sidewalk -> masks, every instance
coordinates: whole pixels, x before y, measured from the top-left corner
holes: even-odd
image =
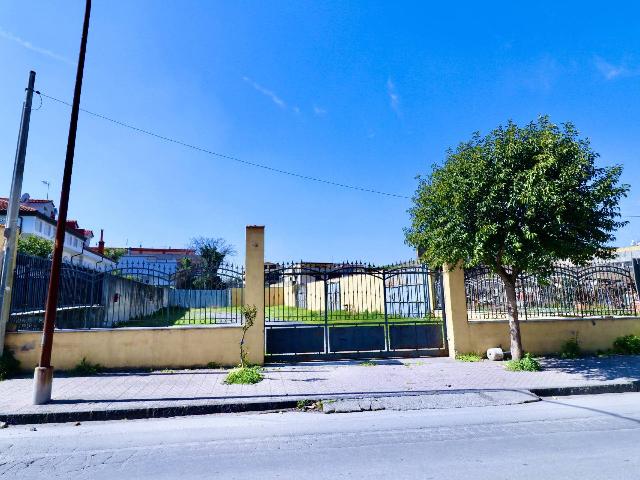
[[[542,372],[507,372],[501,362],[465,363],[443,358],[376,360],[376,366],[361,366],[359,361],[305,363],[267,366],[265,370],[265,380],[255,385],[224,385],[226,371],[222,369],[140,372],[111,372],[88,377],[72,377],[57,373],[53,383],[53,403],[42,406],[31,405],[32,378],[20,378],[0,382],[0,420],[10,423],[32,423],[150,417],[241,411],[293,408],[300,399],[322,400],[342,398],[368,398],[470,391],[530,391],[537,395],[555,395],[612,391],[638,391],[640,383],[640,356],[629,357],[591,358],[576,360],[544,359]]]

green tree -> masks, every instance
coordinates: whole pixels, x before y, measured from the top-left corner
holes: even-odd
[[[51,256],[53,249],[53,243],[49,240],[39,237],[31,235],[20,235],[18,239],[18,245],[17,249],[19,253],[22,253],[43,258],[48,258]]]
[[[522,353],[516,293],[516,279],[523,273],[533,274],[543,281],[549,277],[555,262],[565,259],[581,266],[593,258],[610,258],[613,252],[606,245],[615,239],[613,232],[627,223],[619,220],[619,201],[628,192],[628,185],[619,185],[621,166],[597,167],[595,162],[599,155],[592,150],[588,139],[580,138],[574,126],[568,123],[559,127],[551,123],[548,117],[542,117],[522,128],[511,122],[482,137],[476,133],[470,141],[461,143],[455,151],[448,151],[445,164],[434,167],[427,177],[421,178],[410,211],[411,227],[405,230],[407,243],[417,248],[426,262],[437,265],[456,265],[461,262],[468,267],[484,265],[500,277],[505,286],[512,355],[514,359],[522,359]]]
[[[108,247],[104,249],[104,255],[112,260],[117,263],[120,259],[121,257],[127,253],[127,248]]]
[[[198,237],[192,239],[189,246],[196,254],[192,257],[186,257],[181,260],[178,266],[177,278],[178,288],[203,289],[221,289],[225,288],[225,283],[222,278],[218,275],[218,270],[228,256],[236,255],[235,249],[222,238]]]

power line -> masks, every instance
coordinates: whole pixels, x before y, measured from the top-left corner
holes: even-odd
[[[353,190],[397,198],[408,199],[412,197],[403,195],[381,191],[334,181],[297,173],[246,160],[212,151],[204,148],[146,130],[86,109],[80,108],[81,111],[88,114],[115,124],[132,130],[161,140],[179,145],[204,153],[221,158],[237,162],[242,164],[259,168],[269,171],[307,180]],[[71,107],[70,103],[52,96],[36,91],[38,95]]]

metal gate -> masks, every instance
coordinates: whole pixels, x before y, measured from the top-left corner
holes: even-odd
[[[446,355],[445,343],[442,276],[440,271],[429,270],[427,266],[416,262],[408,262],[399,265],[379,267],[358,263],[326,264],[295,263],[280,265],[265,272],[265,351],[268,360],[293,360],[368,357]]]

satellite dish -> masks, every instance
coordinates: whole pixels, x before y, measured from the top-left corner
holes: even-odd
[[[30,199],[30,195],[27,193],[23,193],[20,199],[21,204],[22,203],[25,203],[29,201]]]

